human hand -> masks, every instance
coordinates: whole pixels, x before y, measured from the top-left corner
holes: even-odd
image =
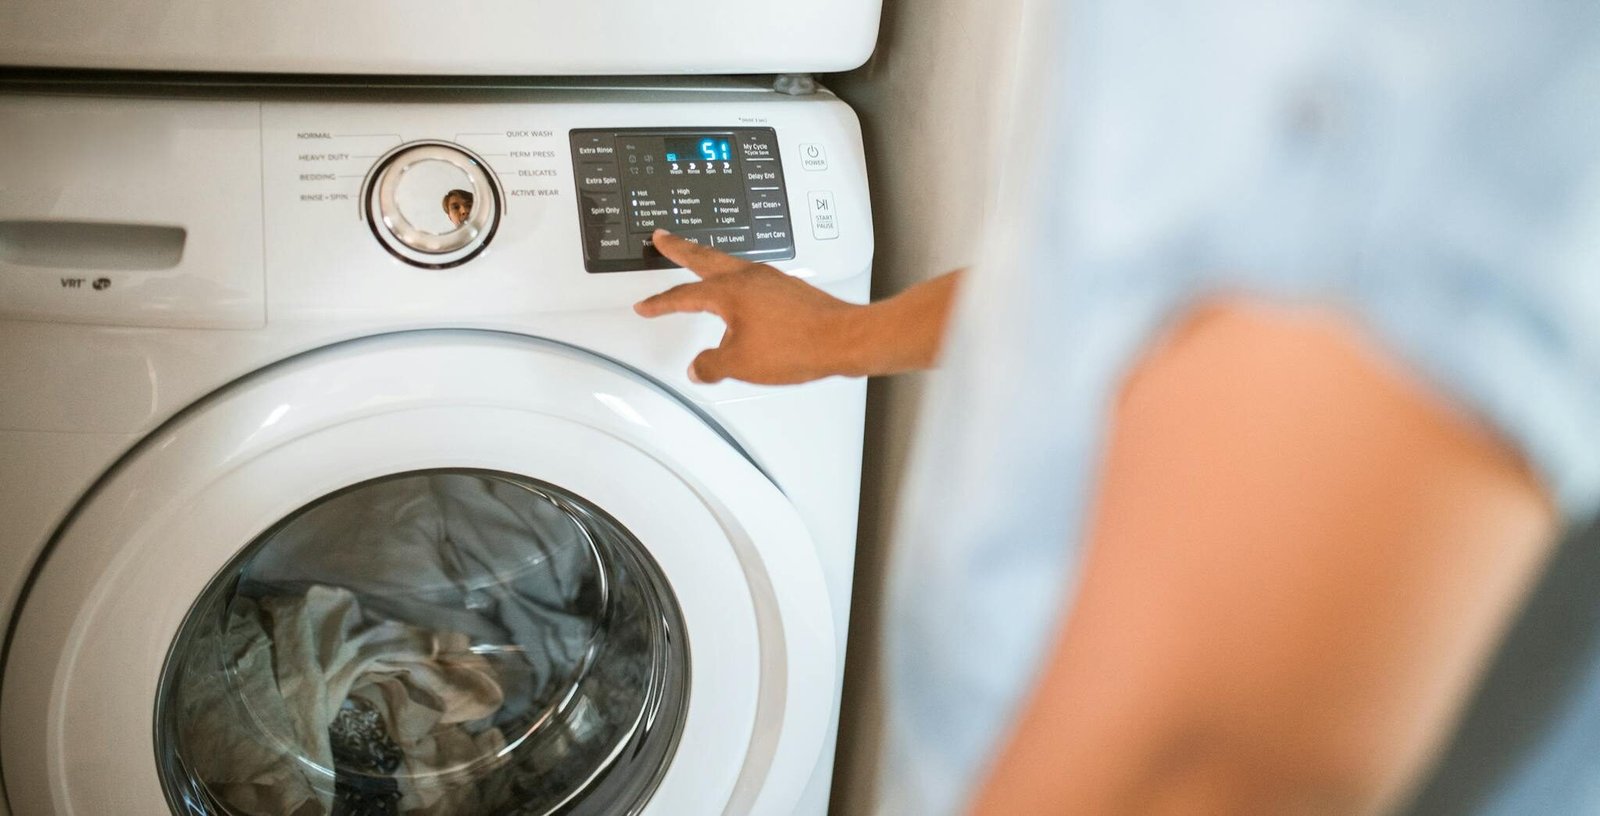
[[[688,375],[695,382],[712,383],[729,378],[770,385],[801,383],[836,374],[863,375],[856,362],[861,346],[857,335],[864,307],[851,304],[765,264],[750,262],[695,243],[660,229],[653,234],[653,244],[664,256],[695,273],[701,280],[677,286],[635,304],[635,312],[648,318],[677,313],[713,313],[727,324],[719,346],[701,352],[692,362]]]

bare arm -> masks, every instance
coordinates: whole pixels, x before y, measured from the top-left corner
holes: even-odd
[[[750,263],[658,230],[653,241],[662,254],[699,275],[703,280],[678,286],[636,304],[636,312],[646,317],[685,312],[710,312],[722,318],[728,327],[720,345],[699,355],[691,365],[692,378],[706,383],[731,378],[766,384],[791,384],[833,375],[872,376],[929,367],[937,357],[959,273],[948,273],[913,287],[889,299],[863,306],[848,303],[764,264]]]
[[[973,810],[985,816],[1021,814],[1372,813],[1395,806],[1426,767],[1549,548],[1555,520],[1547,500],[1513,452],[1390,365],[1347,321],[1330,314],[1236,303],[1204,311],[1138,367],[1119,399],[1089,534],[1089,551],[1077,598],[1038,686]]]

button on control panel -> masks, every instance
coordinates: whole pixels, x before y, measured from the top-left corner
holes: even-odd
[[[758,261],[793,259],[794,243],[787,194],[775,131],[770,128],[575,129],[570,132],[586,270],[592,273],[668,268],[676,266],[654,250],[650,236],[658,227],[728,253]]]
[[[808,207],[812,225],[813,237],[819,240],[830,240],[839,238],[839,226],[833,194],[828,191],[813,191],[808,193]]]
[[[828,169],[826,153],[822,145],[814,143],[800,144],[799,152],[802,158],[802,166],[805,171],[823,171]]]

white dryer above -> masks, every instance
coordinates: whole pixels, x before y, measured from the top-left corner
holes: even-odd
[[[517,75],[742,74],[841,71],[864,64],[874,48],[882,0],[809,0],[800,4],[738,0],[555,2],[551,0],[490,0],[465,4],[448,0],[346,0],[336,3],[290,0],[268,3],[220,3],[209,0],[165,0],[155,3],[120,0],[14,0],[0,5],[0,66],[181,71],[393,75]]]

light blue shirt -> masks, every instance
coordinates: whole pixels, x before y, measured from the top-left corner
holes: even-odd
[[[1071,587],[1109,399],[1131,360],[1193,300],[1226,292],[1339,304],[1418,376],[1495,427],[1524,453],[1572,520],[1588,518],[1600,494],[1600,4],[1578,0],[1212,0],[1080,0],[1065,10],[1069,19],[1035,23],[1001,200],[978,265],[964,285],[943,369],[931,389],[898,536],[888,628],[889,726],[882,813],[926,816],[954,812],[967,799],[1029,686]],[[1591,625],[1548,661],[1519,668],[1515,636],[1496,671],[1515,689],[1517,671],[1558,672],[1568,681],[1540,686],[1542,714],[1518,739],[1453,751],[1416,808],[1425,812],[1504,814],[1600,813],[1600,650]],[[1573,603],[1548,607],[1600,621],[1600,560]],[[1480,698],[1473,718],[1520,720],[1512,693]],[[1537,639],[1545,628],[1529,624],[1516,634]]]

